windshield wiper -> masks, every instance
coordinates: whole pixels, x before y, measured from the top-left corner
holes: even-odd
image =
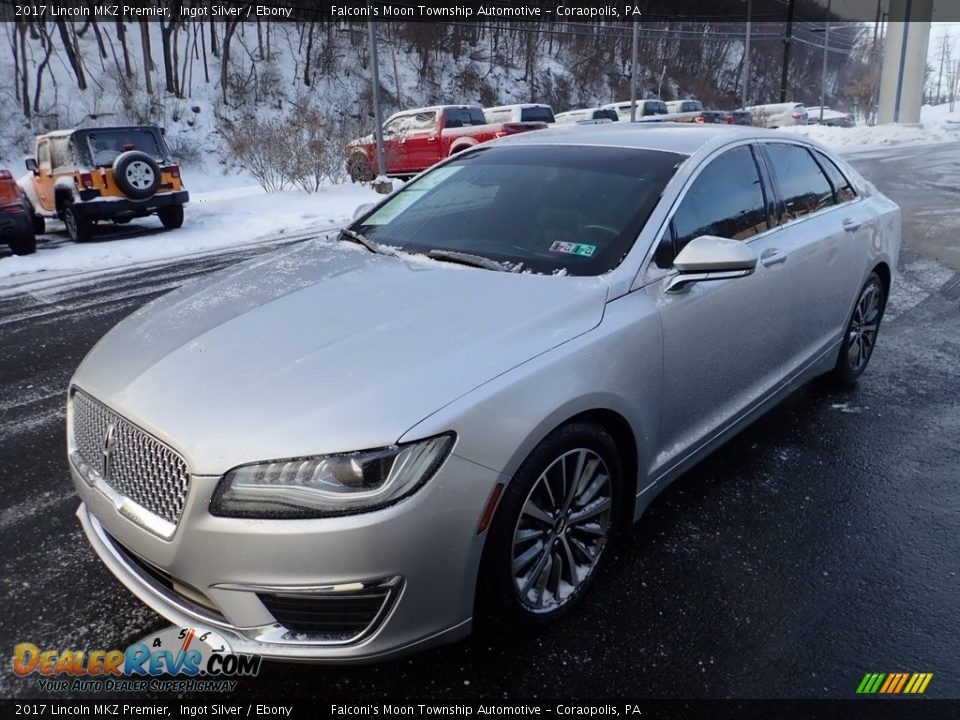
[[[340,229],[340,234],[351,241],[361,245],[371,252],[377,254],[390,254],[380,245],[358,232],[346,228]]]
[[[457,251],[437,249],[433,249],[424,253],[428,258],[455,263],[496,271],[510,271],[505,265],[491,259],[477,255]]]

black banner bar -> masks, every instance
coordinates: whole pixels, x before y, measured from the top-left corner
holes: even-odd
[[[308,719],[323,718],[346,720],[420,718],[554,718],[568,720],[623,718],[641,720],[767,720],[819,720],[955,720],[960,712],[960,700],[905,699],[795,700],[618,700],[592,701],[495,700],[485,701],[381,700],[237,701],[224,697],[201,702],[191,700],[0,700],[0,714],[5,718],[195,718],[199,717]]]
[[[362,20],[430,22],[523,21],[550,22],[630,22],[743,23],[747,17],[747,3],[743,0],[115,0],[0,0],[0,19],[10,21],[60,20],[81,21],[119,19],[162,22],[190,20],[253,21],[339,21]],[[832,4],[830,18],[832,22],[854,21],[874,22],[877,15],[877,0],[846,0]],[[753,0],[751,14],[752,22],[787,22],[788,4],[781,0]],[[823,21],[826,16],[825,0],[795,0],[793,21]],[[960,3],[946,0],[935,4],[931,18],[935,22],[960,21]],[[908,3],[894,6],[886,20],[899,21]]]

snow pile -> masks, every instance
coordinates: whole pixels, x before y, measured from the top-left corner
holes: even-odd
[[[378,201],[383,198],[366,187],[358,185],[337,185],[315,195],[292,191],[267,194],[258,187],[247,186],[191,194],[191,201],[186,207],[186,221],[181,229],[164,232],[156,216],[139,219],[119,229],[125,234],[132,229],[138,236],[95,241],[102,232],[95,233],[93,242],[82,244],[69,242],[46,248],[50,241],[39,240],[37,253],[27,256],[0,257],[0,278],[45,271],[67,271],[71,273],[132,265],[170,259],[273,239],[280,240],[315,230],[319,232],[347,224],[358,205]],[[49,221],[51,233],[58,238],[66,234],[60,223]],[[188,189],[191,185],[190,176],[185,173]],[[208,184],[197,176],[200,187]]]
[[[960,103],[957,111],[950,112],[948,104],[934,106],[924,106],[921,111],[921,121],[919,125],[903,125],[891,124],[871,126],[858,126],[849,128],[815,125],[781,128],[781,131],[801,135],[820,142],[828,146],[842,148],[851,146],[876,147],[905,144],[939,142],[960,140]]]

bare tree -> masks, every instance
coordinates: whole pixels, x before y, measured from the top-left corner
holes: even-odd
[[[48,33],[46,23],[41,21],[36,24],[37,29],[40,36],[41,44],[45,52],[42,61],[37,67],[35,89],[33,104],[33,113],[40,113],[40,101],[42,89],[43,74],[48,64],[53,51],[53,43]],[[51,79],[54,83],[55,80],[51,74]]]
[[[153,95],[153,90],[151,72],[153,68],[153,63],[151,53],[149,30],[149,22],[142,19],[139,23],[140,27],[141,43],[143,59],[143,66],[145,78],[145,88],[148,95]]]
[[[87,84],[82,62],[65,20],[60,19],[56,21],[60,36],[70,65],[76,77],[78,87],[81,91],[87,89]]]

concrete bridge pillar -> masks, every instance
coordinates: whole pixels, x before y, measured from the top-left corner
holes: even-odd
[[[884,46],[879,98],[878,123],[918,123],[920,118],[933,0],[890,0],[889,20]]]

